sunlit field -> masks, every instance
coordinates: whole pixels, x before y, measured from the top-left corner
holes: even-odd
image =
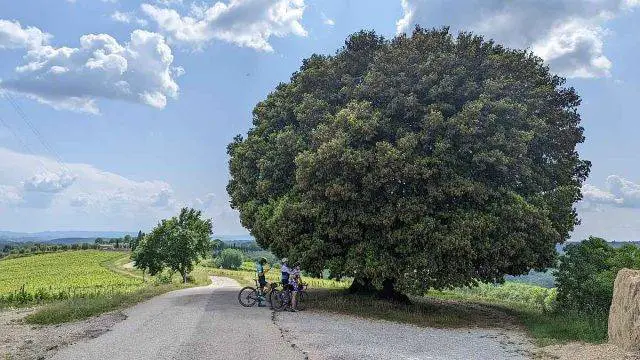
[[[35,301],[54,299],[63,299],[93,295],[111,292],[125,292],[132,291],[142,286],[142,281],[133,277],[116,273],[106,268],[106,263],[125,256],[122,252],[86,251],[73,251],[39,255],[0,261],[0,303],[25,303]]]

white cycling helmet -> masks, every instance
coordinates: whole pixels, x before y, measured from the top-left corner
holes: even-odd
[[[288,258],[284,257],[286,258],[282,258],[281,262],[284,264],[286,264],[288,262]]]

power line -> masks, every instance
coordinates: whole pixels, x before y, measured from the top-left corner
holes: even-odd
[[[71,173],[70,169],[65,165],[62,159],[53,148],[49,144],[44,137],[40,132],[33,124],[29,119],[26,114],[10,93],[6,92],[3,95],[13,108],[19,116],[31,130],[34,134],[40,143],[45,149],[54,159],[62,169],[68,173]]]
[[[43,162],[41,158],[35,154],[35,153],[24,139],[18,135],[14,129],[0,116],[0,123],[11,132],[11,133],[16,139],[25,149],[28,152],[35,157],[39,163],[43,166],[43,168],[47,169],[47,165]]]

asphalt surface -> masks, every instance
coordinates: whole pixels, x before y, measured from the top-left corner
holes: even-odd
[[[57,353],[52,359],[66,360],[133,359],[139,360],[192,359],[259,359],[266,358],[287,360],[292,359],[304,359],[304,355],[284,340],[278,327],[273,323],[271,311],[266,308],[244,308],[238,304],[237,295],[240,288],[235,281],[224,278],[213,278],[213,286],[186,289],[165,294],[126,310],[127,319],[117,324],[107,333],[96,338],[71,345]]]
[[[77,343],[61,350],[52,359],[69,359],[134,359],[138,360],[191,359],[317,359],[321,360],[382,359],[418,360],[423,359],[458,360],[477,359],[531,359],[533,346],[526,336],[516,331],[477,329],[445,329],[423,328],[383,321],[374,321],[347,316],[313,312],[273,313],[266,308],[244,308],[238,304],[237,297],[240,286],[231,279],[214,277],[212,286],[175,291],[138,305],[126,311],[127,319],[117,324],[108,332],[94,339]]]

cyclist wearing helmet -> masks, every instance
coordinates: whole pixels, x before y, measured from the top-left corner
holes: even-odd
[[[281,261],[282,264],[281,269],[281,283],[286,290],[289,286],[289,280],[292,269],[290,268],[289,267],[287,258],[283,258]]]
[[[301,275],[300,262],[295,262],[294,267],[290,270],[289,283],[289,287],[292,291],[292,295],[291,306],[290,311],[295,312],[299,311],[297,309],[298,293],[301,289]]]
[[[264,288],[267,284],[265,274],[270,270],[269,268],[265,269],[265,265],[268,263],[266,258],[262,257],[256,265],[256,269],[260,290],[258,298],[258,307],[264,307],[263,301],[265,301]]]

